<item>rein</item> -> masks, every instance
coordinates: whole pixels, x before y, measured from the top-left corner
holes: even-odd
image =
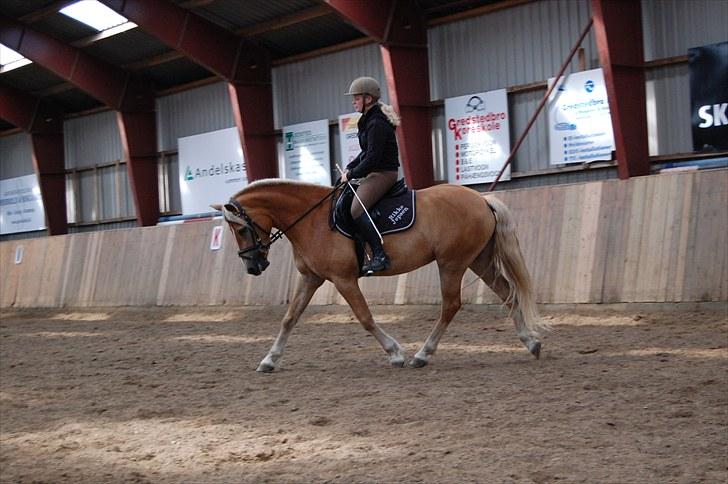
[[[250,251],[263,249],[268,250],[273,243],[284,235],[326,200],[335,194],[342,184],[340,181],[326,196],[321,199],[300,216],[290,225],[285,230],[278,229],[270,238],[269,243],[263,243],[258,234],[257,228],[264,232],[266,231],[247,214],[242,206],[237,199],[231,198],[229,202],[238,212],[236,215],[242,217],[246,224],[245,228],[250,229],[254,237],[255,245],[239,251],[239,256],[244,258],[244,254]]]

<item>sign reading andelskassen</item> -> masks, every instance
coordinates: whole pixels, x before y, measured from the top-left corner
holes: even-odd
[[[182,209],[183,215],[203,214],[211,212],[210,204],[223,202],[247,185],[247,175],[237,128],[236,127],[178,139],[179,159],[179,177]]]
[[[560,79],[557,88],[552,91],[548,101],[548,111],[550,158],[550,164],[581,163],[611,159],[615,145],[606,88],[602,68],[574,73]],[[553,84],[556,78],[550,78],[549,87]]]
[[[448,181],[451,183],[465,185],[489,182],[494,180],[502,168],[510,152],[509,121],[506,89],[492,91],[445,99],[445,116],[447,120],[447,143]],[[506,180],[510,179],[510,165],[505,171],[501,179]]]
[[[691,117],[693,145],[695,151],[720,149],[728,149],[728,41],[715,44],[688,49],[691,102]]]
[[[46,228],[44,208],[36,174],[0,180],[0,233],[5,234],[41,230]]]
[[[285,178],[300,180],[323,185],[331,185],[330,153],[328,119],[303,123],[283,127],[283,136],[285,167]]]

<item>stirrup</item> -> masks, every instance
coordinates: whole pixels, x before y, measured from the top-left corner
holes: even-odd
[[[390,266],[390,262],[388,257],[385,253],[383,255],[371,258],[362,268],[362,272],[365,277],[368,277],[372,275],[376,272],[382,271],[388,269]]]

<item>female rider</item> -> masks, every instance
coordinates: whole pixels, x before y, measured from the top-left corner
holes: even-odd
[[[352,82],[347,94],[352,96],[352,103],[356,111],[362,114],[358,122],[358,136],[361,153],[348,164],[342,176],[342,182],[359,178],[360,185],[356,193],[368,212],[397,181],[399,165],[397,141],[395,135],[395,128],[399,123],[399,118],[390,106],[380,102],[381,93],[379,83],[371,77],[359,77]],[[382,246],[380,238],[369,217],[355,196],[351,206],[351,213],[358,234],[371,246],[372,258],[362,269],[363,273],[368,276],[378,271],[386,270],[390,266],[390,261]]]

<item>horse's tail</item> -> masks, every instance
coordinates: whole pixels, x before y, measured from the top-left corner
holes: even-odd
[[[545,330],[549,327],[541,321],[536,304],[531,278],[528,271],[519,245],[511,212],[504,203],[492,196],[487,196],[486,202],[493,212],[496,219],[494,252],[493,253],[493,263],[497,274],[503,276],[508,283],[510,291],[505,303],[511,303],[511,311],[520,309],[527,330],[538,335],[540,330]]]

